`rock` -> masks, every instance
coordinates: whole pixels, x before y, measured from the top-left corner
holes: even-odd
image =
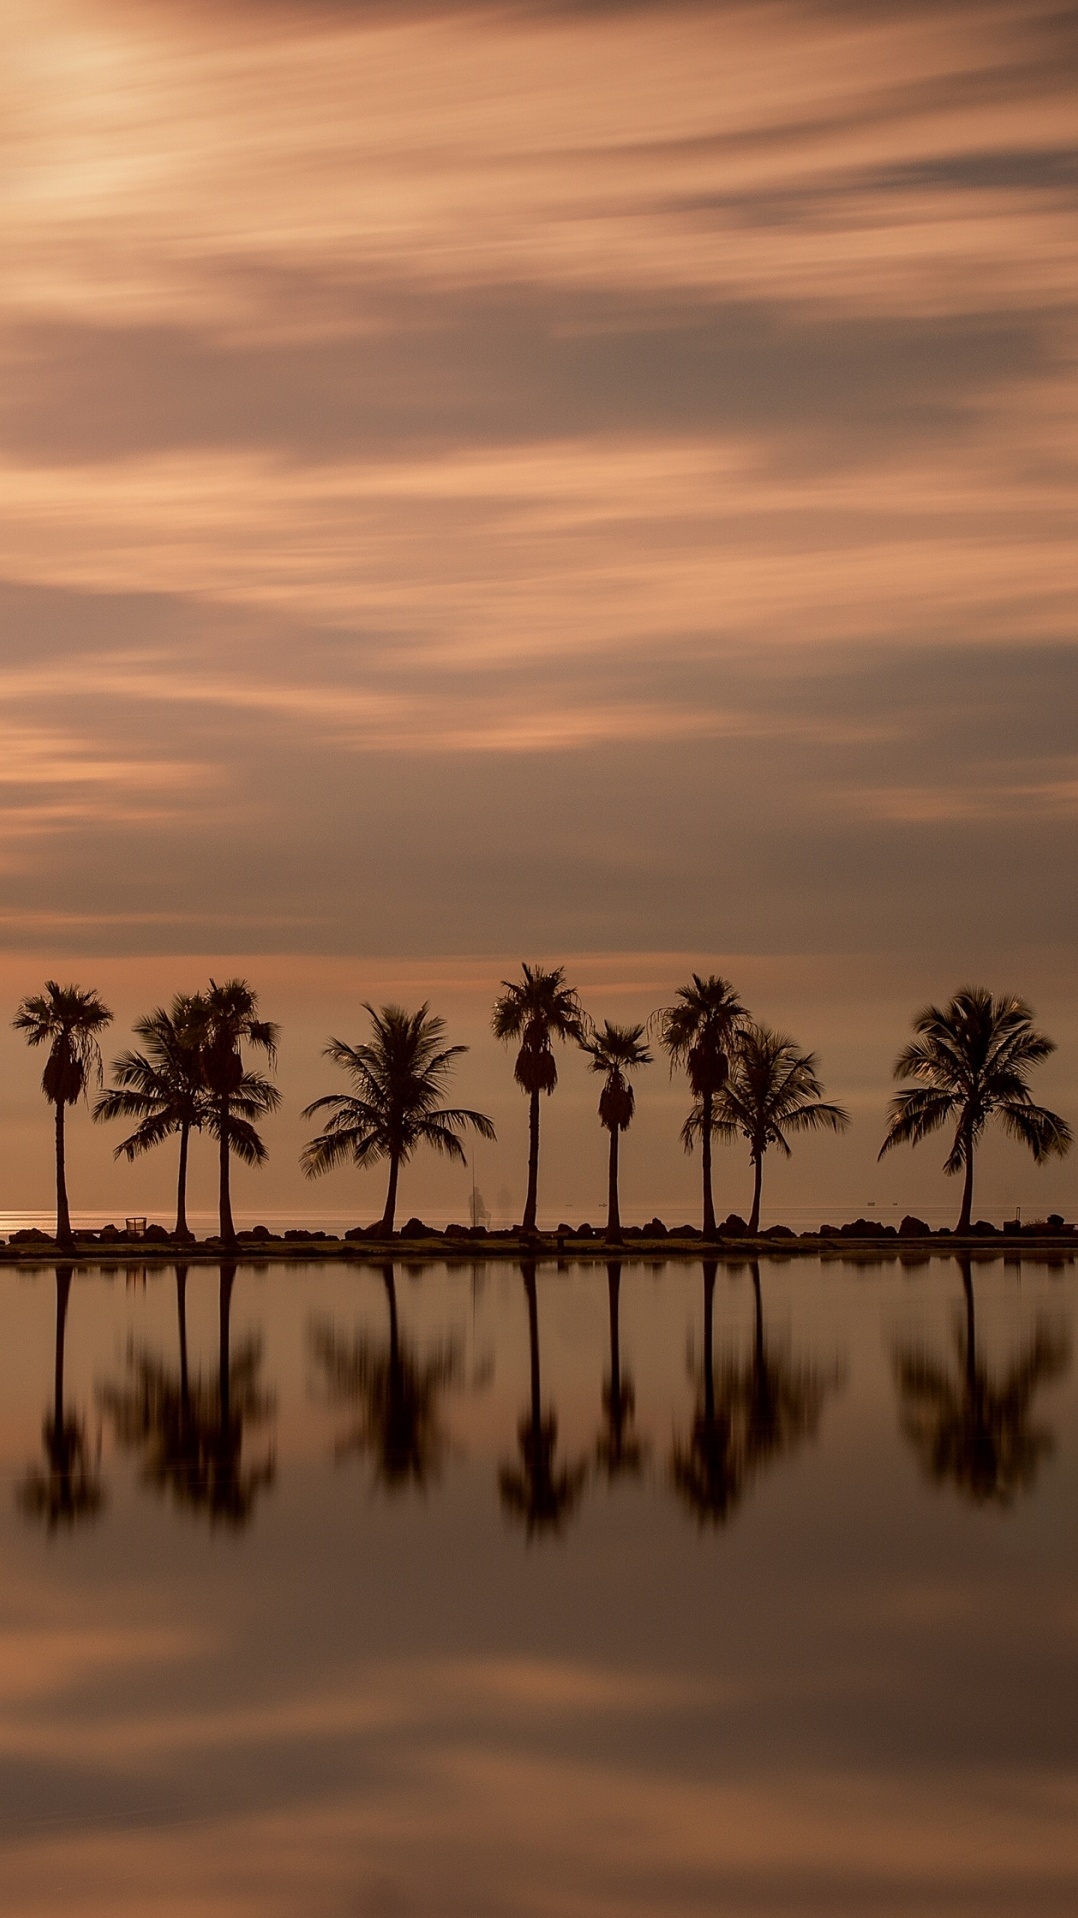
[[[792,1239],[797,1236],[792,1229],[782,1224],[776,1224],[765,1230],[761,1236],[771,1239]]]
[[[747,1223],[741,1216],[731,1212],[719,1227],[719,1231],[726,1236],[746,1236],[748,1231]]]
[[[158,1224],[151,1222],[146,1228],[142,1236],[144,1241],[148,1243],[165,1244],[171,1243],[172,1236],[165,1228]]]
[[[400,1238],[423,1239],[442,1236],[439,1229],[430,1226],[414,1216],[407,1220],[400,1230]]]
[[[1064,1226],[1064,1220],[1062,1216],[1057,1213],[1049,1214],[1046,1222],[1049,1228],[1055,1231],[1063,1230]]]
[[[11,1234],[10,1244],[46,1244],[53,1243],[51,1236],[38,1228],[22,1228]]]
[[[991,1222],[980,1220],[971,1225],[970,1230],[972,1234],[980,1236],[997,1236],[997,1229]]]
[[[898,1228],[899,1236],[904,1237],[925,1237],[930,1236],[931,1228],[926,1222],[914,1215],[905,1215]]]
[[[668,1230],[664,1222],[656,1216],[642,1227],[644,1237],[652,1238],[664,1238],[668,1236]]]
[[[576,1228],[572,1235],[577,1238],[590,1239],[596,1236],[592,1227],[589,1222],[585,1222]]]

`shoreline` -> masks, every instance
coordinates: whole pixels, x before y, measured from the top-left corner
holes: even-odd
[[[255,1265],[322,1262],[381,1263],[388,1261],[464,1264],[493,1260],[551,1263],[647,1259],[689,1262],[712,1258],[725,1262],[756,1258],[889,1258],[908,1261],[955,1254],[1015,1260],[1028,1253],[1072,1264],[1078,1252],[1078,1229],[1037,1231],[1027,1226],[1019,1231],[996,1230],[959,1236],[953,1232],[863,1234],[840,1230],[801,1234],[721,1235],[709,1241],[702,1234],[634,1235],[611,1241],[598,1233],[585,1237],[539,1233],[530,1237],[509,1233],[473,1235],[466,1230],[410,1232],[383,1239],[298,1232],[285,1235],[241,1234],[233,1246],[215,1236],[185,1241],[165,1236],[118,1235],[102,1243],[95,1235],[77,1236],[71,1248],[43,1235],[0,1244],[0,1265],[55,1264],[108,1268],[120,1265],[218,1264]]]

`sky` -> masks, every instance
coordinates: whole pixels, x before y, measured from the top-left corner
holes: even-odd
[[[933,1146],[874,1168],[893,1059],[915,1008],[969,980],[1026,994],[1060,1046],[1037,1089],[1077,1119],[1075,605],[1078,17],[1041,0],[770,4],[375,4],[373,0],[9,0],[0,23],[0,980],[8,1006],[55,974],[111,993],[118,1049],[135,1014],[214,973],[243,971],[287,1030],[271,1169],[243,1200],[255,1208],[380,1206],[380,1183],[344,1172],[312,1190],[297,1173],[301,1102],[333,1086],[319,1045],[362,1035],[364,998],[431,999],[472,1047],[457,1089],[497,1117],[503,1141],[481,1169],[489,1204],[523,1194],[524,1109],[487,1027],[492,992],[522,958],[566,965],[596,1016],[643,1017],[696,967],[728,973],[760,1014],[809,1045],[857,1124],[775,1173],[776,1207],[957,1206]],[[35,1061],[10,1035],[0,1045],[1,1209],[49,1202],[48,1126]],[[675,1143],[685,1093],[653,1067],[626,1155],[626,1215],[693,1203],[696,1174]],[[603,1154],[584,1062],[571,1060],[548,1114],[549,1201],[600,1214]],[[167,1207],[170,1166],[111,1169],[111,1139],[76,1115],[74,1206]],[[1003,1147],[985,1158],[984,1207],[1073,1208],[1073,1166],[1041,1171]],[[412,1200],[460,1212],[462,1175],[416,1165]],[[736,1152],[721,1173],[730,1203],[747,1204],[748,1174]]]

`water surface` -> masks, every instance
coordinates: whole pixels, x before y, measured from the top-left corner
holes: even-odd
[[[557,1914],[1070,1914],[1077,1904],[1078,1404],[1071,1355],[1075,1269],[1026,1261],[749,1264],[318,1266],[5,1271],[1,1276],[0,1911],[12,1914]]]

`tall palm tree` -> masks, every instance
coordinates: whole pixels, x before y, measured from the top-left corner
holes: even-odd
[[[307,1176],[317,1176],[348,1159],[361,1168],[389,1160],[389,1179],[380,1229],[389,1235],[394,1229],[399,1171],[422,1143],[463,1164],[467,1158],[458,1135],[468,1126],[489,1141],[497,1137],[491,1119],[475,1111],[439,1105],[456,1060],[470,1049],[464,1045],[444,1046],[445,1022],[424,1003],[415,1013],[391,1004],[377,1010],[367,1002],[364,1008],[371,1020],[372,1039],[353,1047],[334,1037],[324,1049],[324,1055],[347,1071],[356,1093],[325,1095],[304,1108],[305,1119],[327,1109],[332,1115],[326,1127],[305,1146],[300,1161]]]
[[[175,1237],[187,1239],[186,1194],[190,1132],[201,1129],[212,1116],[203,1069],[200,1033],[204,1016],[202,999],[178,993],[169,1010],[159,1007],[136,1022],[134,1029],[146,1049],[125,1051],[112,1062],[114,1085],[99,1098],[94,1109],[94,1120],[135,1119],[135,1130],[115,1148],[114,1157],[124,1156],[130,1161],[178,1132],[179,1148]]]
[[[824,1101],[814,1053],[803,1053],[792,1039],[752,1020],[740,1031],[730,1073],[716,1103],[715,1129],[729,1139],[741,1134],[748,1142],[754,1173],[754,1192],[748,1232],[754,1236],[759,1228],[763,1159],[768,1148],[776,1144],[788,1157],[792,1154],[786,1133],[822,1130],[843,1131],[850,1123],[849,1114],[839,1105]],[[703,1116],[698,1105],[685,1126],[686,1136],[699,1130]]]
[[[529,1097],[529,1153],[527,1194],[522,1219],[522,1231],[529,1235],[536,1231],[540,1127],[540,1093],[552,1094],[559,1078],[552,1040],[579,1041],[585,1034],[584,1017],[576,991],[565,984],[563,967],[548,969],[524,963],[520,982],[502,981],[503,991],[493,1007],[492,1024],[494,1035],[505,1043],[520,1040],[513,1076]]]
[[[98,1035],[112,1021],[112,1014],[96,992],[71,985],[62,987],[50,979],[43,994],[24,997],[12,1023],[32,1047],[48,1044],[49,1052],[42,1078],[42,1089],[55,1110],[55,1149],[57,1209],[56,1239],[65,1249],[73,1246],[66,1182],[65,1139],[65,1108],[78,1102],[91,1076],[101,1079],[101,1062]]]
[[[619,1190],[619,1135],[628,1128],[635,1112],[635,1093],[628,1074],[653,1061],[645,1041],[645,1027],[640,1024],[624,1026],[607,1021],[580,1042],[589,1057],[591,1070],[604,1076],[598,1109],[601,1124],[609,1134],[607,1239],[616,1243],[621,1237]]]
[[[49,1531],[98,1515],[105,1500],[96,1460],[92,1457],[83,1420],[65,1406],[64,1380],[66,1324],[73,1271],[69,1264],[56,1268],[56,1305],[53,1401],[43,1420],[44,1471],[34,1466],[26,1475],[16,1494],[21,1508],[27,1517],[43,1519]]]
[[[957,1364],[953,1368],[919,1347],[901,1343],[891,1357],[901,1406],[902,1428],[930,1481],[948,1483],[973,1504],[1009,1506],[1019,1490],[1030,1490],[1042,1459],[1054,1448],[1051,1430],[1032,1424],[1033,1399],[1041,1387],[1066,1373],[1071,1352],[1065,1329],[1038,1319],[1031,1338],[1001,1373],[994,1374],[978,1350],[971,1264],[968,1254],[960,1259],[965,1309],[958,1322],[955,1339]]]
[[[448,1389],[460,1382],[460,1352],[455,1344],[445,1343],[423,1358],[400,1332],[394,1267],[386,1263],[382,1273],[389,1314],[388,1339],[383,1342],[361,1333],[351,1340],[343,1338],[331,1324],[315,1324],[310,1331],[311,1352],[324,1376],[330,1402],[355,1407],[357,1415],[351,1428],[335,1447],[339,1458],[353,1451],[372,1455],[375,1480],[392,1493],[411,1486],[422,1492],[439,1473],[447,1442],[441,1416],[441,1400]]]
[[[502,1505],[509,1515],[523,1521],[528,1538],[542,1531],[557,1533],[579,1501],[587,1478],[586,1460],[563,1465],[557,1461],[558,1423],[553,1405],[544,1413],[542,1401],[536,1272],[534,1261],[525,1261],[521,1266],[528,1310],[530,1374],[530,1403],[518,1424],[519,1464],[504,1464],[499,1471],[499,1488]]]
[[[701,1142],[703,1194],[703,1230],[705,1237],[714,1238],[716,1226],[712,1181],[712,1146],[715,1101],[728,1077],[730,1056],[738,1031],[748,1016],[730,981],[712,974],[705,979],[694,973],[689,984],[678,989],[675,1003],[662,1009],[657,1016],[661,1044],[669,1057],[672,1072],[676,1066],[686,1069],[699,1116],[698,1125],[682,1133],[686,1150],[691,1150],[697,1134]]]
[[[1065,1154],[1072,1142],[1071,1128],[1060,1116],[1033,1102],[1028,1082],[1028,1070],[1056,1050],[1053,1042],[1034,1028],[1032,1010],[1025,1000],[1011,996],[996,998],[982,987],[961,989],[944,1008],[928,1005],[914,1019],[915,1038],[899,1053],[893,1076],[919,1081],[897,1092],[890,1105],[888,1128],[879,1157],[901,1143],[917,1143],[950,1122],[955,1122],[954,1141],[944,1167],[947,1174],[965,1173],[958,1232],[969,1231],[972,1210],[975,1151],[990,1118],[997,1115],[1008,1132],[1029,1148],[1036,1163]]]
[[[197,1008],[197,1030],[204,1084],[210,1095],[210,1110],[204,1123],[217,1140],[219,1151],[219,1226],[221,1241],[228,1247],[236,1244],[230,1192],[230,1161],[233,1154],[246,1164],[261,1165],[268,1155],[254,1122],[278,1109],[281,1094],[268,1077],[245,1066],[241,1049],[246,1044],[260,1050],[272,1067],[276,1060],[279,1026],[257,1016],[257,996],[246,980],[235,978],[220,984],[211,979],[209,989],[192,1002]]]

